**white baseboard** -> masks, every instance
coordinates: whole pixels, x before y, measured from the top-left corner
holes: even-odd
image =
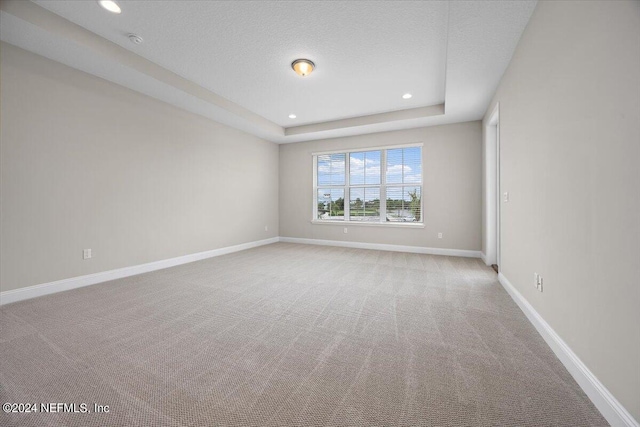
[[[465,257],[480,258],[480,251],[422,247],[399,245],[354,242],[350,241],[339,241],[301,238],[285,237],[280,237],[281,242],[305,244],[315,245],[330,246],[345,247],[363,249],[369,249],[387,251],[402,252],[426,254]]]
[[[8,291],[0,292],[0,305],[7,304],[27,299],[153,271],[240,251],[278,242],[282,242],[402,252],[479,258],[486,260],[482,251],[462,250],[354,242],[282,237],[276,237],[228,247],[112,270]],[[517,304],[604,417],[614,427],[640,427],[640,425],[588,368],[531,305],[516,289],[503,274],[499,273],[498,277],[501,284]]]
[[[23,300],[81,287],[167,268],[227,254],[278,242],[280,238],[273,238],[236,245],[182,256],[108,271],[65,279],[47,283],[6,291],[0,293],[0,305],[7,304]]]
[[[486,255],[482,252],[480,252],[480,257],[484,263],[488,266],[491,265],[487,262],[487,258]]]
[[[359,248],[430,254],[469,257],[479,257],[480,251],[458,250],[407,246],[336,241],[279,237],[273,238],[182,256],[169,259],[81,276],[56,281],[7,291],[0,292],[0,305],[6,304],[95,284],[184,264],[248,249],[281,241],[286,242]]]
[[[639,423],[633,417],[597,378],[562,339],[506,278],[503,274],[499,273],[498,277],[501,284],[535,327],[596,407],[612,427],[640,427]]]

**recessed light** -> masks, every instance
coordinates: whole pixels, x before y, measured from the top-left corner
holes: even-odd
[[[401,97],[404,99],[408,99],[412,98],[412,94],[408,93],[406,93]]]
[[[102,0],[98,1],[98,2],[101,7],[102,7],[106,10],[112,13],[119,14],[121,13],[121,9],[118,4],[114,1],[110,0]]]
[[[290,114],[288,117],[291,119],[295,119],[297,116],[294,114]]]
[[[315,66],[313,62],[307,59],[298,59],[293,61],[291,65],[293,69],[299,76],[304,77],[310,74],[314,70]]]

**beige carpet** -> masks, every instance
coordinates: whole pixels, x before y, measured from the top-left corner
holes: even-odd
[[[228,426],[599,426],[608,425],[497,281],[495,273],[479,260],[459,258],[279,243],[191,264],[4,306],[0,310],[0,401],[5,402],[83,403],[109,405],[109,414],[77,413],[0,415],[1,426]]]

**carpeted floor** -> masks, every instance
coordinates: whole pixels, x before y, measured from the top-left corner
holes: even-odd
[[[599,426],[608,425],[498,282],[494,271],[479,260],[461,258],[279,243],[186,265],[4,306],[0,310],[0,401],[30,403],[79,403],[109,405],[109,413],[0,414],[1,426],[225,426]]]

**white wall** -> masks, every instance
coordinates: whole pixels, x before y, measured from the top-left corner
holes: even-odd
[[[280,226],[281,236],[300,238],[343,241],[479,251],[481,246],[481,123],[477,121],[464,123],[315,141],[280,145]],[[423,189],[424,217],[425,227],[421,229],[408,229],[372,226],[348,225],[348,234],[343,233],[344,224],[312,224],[313,172],[312,152],[363,148],[411,143],[422,142],[424,184]],[[443,232],[443,239],[436,238],[439,232]]]
[[[2,291],[184,255],[278,236],[278,149],[277,145],[181,110],[95,77],[3,43],[0,50],[1,84],[1,132],[0,136],[1,172],[1,284]],[[91,248],[95,257],[90,260],[82,261],[82,248]]]
[[[545,2],[538,3],[485,117],[485,122],[498,101],[500,105],[501,189],[510,193],[510,201],[502,204],[502,244],[501,271],[597,377],[636,419],[640,418],[640,1]],[[544,293],[538,292],[532,283],[534,271],[544,277]]]

